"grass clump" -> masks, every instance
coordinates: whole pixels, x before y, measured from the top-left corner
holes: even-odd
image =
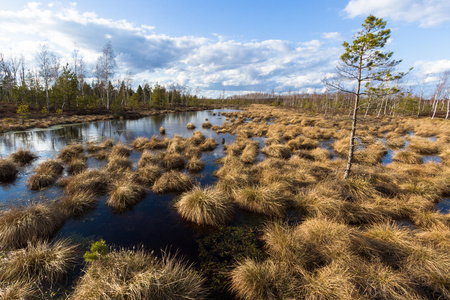
[[[250,143],[246,145],[242,152],[242,154],[240,158],[242,162],[249,164],[251,164],[255,161],[259,151],[259,147],[257,143]]]
[[[158,165],[160,164],[160,160],[158,157],[158,156],[147,150],[145,150],[142,154],[138,162],[138,168],[140,168],[144,167],[148,165]]]
[[[67,171],[70,175],[74,175],[78,174],[82,172],[87,168],[87,164],[85,159],[81,158],[75,158],[71,160],[67,167]]]
[[[410,144],[408,145],[408,149],[422,155],[433,155],[438,154],[439,150],[437,144],[426,138],[425,138],[413,137],[415,138],[410,138]]]
[[[276,263],[271,260],[267,260],[263,262],[257,262],[252,259],[245,259],[239,263],[230,273],[231,281],[230,290],[237,295],[239,299],[252,300],[265,300],[288,299],[294,299],[298,297],[299,285],[287,267]]]
[[[48,174],[53,174],[57,176],[61,175],[64,169],[63,165],[61,161],[57,159],[50,159],[46,161],[45,161],[36,167],[35,172],[41,174],[47,173]]]
[[[137,175],[137,179],[139,183],[145,185],[143,186],[151,187],[156,180],[162,175],[164,171],[160,166],[151,164],[146,165],[139,168],[138,169],[136,173]]]
[[[162,163],[164,167],[165,168],[169,170],[174,169],[182,169],[186,166],[186,162],[185,158],[180,154],[175,152],[173,153],[166,153],[163,158]]]
[[[216,140],[213,138],[207,138],[203,143],[199,145],[200,150],[203,151],[211,151],[215,150],[218,144]]]
[[[131,161],[128,157],[119,155],[110,155],[108,160],[107,167],[108,172],[113,173],[122,173],[127,171],[131,171],[133,166]]]
[[[69,163],[72,159],[77,157],[83,153],[84,149],[82,145],[80,144],[73,144],[71,145],[65,146],[60,152],[58,155],[58,158],[65,162]]]
[[[166,131],[164,127],[162,125],[159,130],[160,134],[161,135],[165,135]]]
[[[15,163],[22,166],[29,164],[35,159],[38,157],[30,151],[22,148],[19,148],[16,152],[11,154],[10,157],[11,160]]]
[[[98,170],[94,169],[88,169],[83,172],[76,175],[70,181],[65,188],[66,194],[70,195],[74,195],[78,193],[85,193],[93,195],[99,196],[107,191],[109,180],[107,174]]]
[[[198,158],[197,156],[193,156],[188,162],[186,166],[186,168],[189,172],[194,173],[195,173],[199,172],[203,170],[205,166],[205,163]]]
[[[69,217],[73,217],[80,216],[88,212],[93,210],[96,206],[97,202],[97,196],[89,191],[83,190],[79,190],[74,193],[62,198],[57,207]]]
[[[161,177],[157,179],[152,188],[153,193],[177,192],[183,192],[189,190],[194,184],[192,177],[185,173],[180,172],[175,170],[171,170],[171,171],[164,173]]]
[[[291,155],[291,151],[289,147],[284,145],[278,144],[275,144],[264,147],[262,150],[263,153],[270,157],[288,159]]]
[[[0,182],[6,182],[13,181],[16,177],[18,172],[17,168],[15,164],[12,160],[3,158],[0,158]]]
[[[255,186],[250,186],[235,190],[233,193],[235,201],[239,207],[253,212],[275,217],[282,217],[285,212],[287,204],[284,196],[280,189],[281,186],[272,185],[270,186],[257,185]]]
[[[130,156],[132,149],[129,147],[119,142],[114,146],[112,148],[110,155],[111,157],[115,157],[119,156],[126,157]]]
[[[206,121],[202,123],[202,127],[206,129],[208,129],[212,127],[212,124],[208,121]]]
[[[58,178],[61,174],[64,168],[61,161],[56,159],[50,159],[40,164],[37,168],[36,166],[35,171],[37,173],[29,177],[26,182],[30,189],[35,190],[41,189],[46,187],[56,182]]]
[[[423,160],[422,161],[422,156],[414,152],[406,150],[402,150],[404,151],[397,151],[392,158],[392,161],[397,162],[399,162],[409,164],[421,164]]]
[[[34,287],[32,283],[28,282],[23,282],[17,281],[10,283],[0,281],[0,299],[17,300],[28,299],[32,299],[37,298],[38,292],[36,288]]]
[[[144,150],[146,146],[150,141],[148,138],[144,137],[138,137],[131,143],[131,147],[132,147],[140,151]]]
[[[15,282],[15,281],[24,282],[29,281],[41,284],[45,283],[52,284],[62,279],[72,265],[75,263],[76,245],[72,245],[66,240],[60,240],[53,243],[45,241],[41,241],[34,243],[28,243],[26,248],[10,251],[5,259],[0,266],[0,281]]]
[[[145,189],[140,185],[131,180],[118,180],[112,184],[109,194],[109,198],[106,203],[110,207],[117,211],[123,211],[133,206],[142,200],[145,195]]]
[[[219,226],[231,220],[234,214],[234,209],[231,200],[220,190],[216,187],[208,187],[203,189],[197,186],[190,191],[183,193],[179,201],[175,205],[175,207],[182,218],[194,223],[201,225],[206,225]]]
[[[187,125],[187,129],[192,130],[196,128],[196,127],[193,123],[189,122]]]
[[[13,206],[8,209],[1,212],[0,215],[0,249],[11,248],[17,248],[26,246],[28,242],[32,242],[49,238],[58,229],[62,226],[66,216],[52,206],[41,204],[33,204],[28,206]]]
[[[105,256],[93,261],[89,265],[81,278],[69,298],[74,300],[95,299],[132,299],[136,300],[141,299],[205,299],[207,293],[204,287],[204,280],[191,266],[184,262],[184,260],[163,252],[162,258],[158,259],[153,255],[142,250],[129,250],[123,249],[118,251],[112,251]]]

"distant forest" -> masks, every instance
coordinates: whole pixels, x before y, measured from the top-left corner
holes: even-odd
[[[26,66],[23,55],[9,56],[0,53],[0,101],[22,105],[45,112],[61,112],[65,110],[76,110],[105,108],[112,111],[128,108],[135,108],[143,106],[192,106],[218,104],[224,105],[233,104],[268,103],[274,105],[293,106],[323,114],[350,113],[353,105],[353,95],[344,93],[316,93],[312,94],[298,93],[254,93],[243,95],[225,96],[225,91],[219,99],[209,99],[197,96],[198,88],[193,96],[189,87],[174,84],[167,86],[157,84],[151,85],[146,81],[134,88],[133,75],[115,76],[116,65],[115,56],[111,43],[107,43],[93,68],[88,68],[78,50],[73,51],[71,62],[63,62],[44,44],[36,53],[35,66]],[[388,93],[369,93],[362,97],[359,107],[360,113],[378,116],[429,116],[449,119],[450,106],[450,76],[448,72],[441,75],[435,90],[428,99],[423,96],[424,83],[414,94],[411,87],[407,90],[399,84]]]

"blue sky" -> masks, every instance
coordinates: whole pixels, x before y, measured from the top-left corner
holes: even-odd
[[[157,1],[47,1],[33,2],[16,0],[12,1],[0,1],[0,51],[6,58],[23,53],[27,61],[27,68],[36,68],[34,57],[41,44],[46,43],[60,57],[62,62],[71,62],[71,54],[76,47],[90,68],[94,65],[105,43],[111,41],[117,56],[118,65],[115,81],[121,81],[127,72],[133,74],[133,85],[142,84],[145,79],[150,83],[186,85],[193,92],[197,91],[206,96],[220,96],[225,89],[227,95],[251,92],[269,92],[273,89],[277,92],[319,92],[323,90],[322,79],[333,74],[335,65],[344,49],[341,45],[344,40],[350,41],[367,15],[372,14],[385,19],[393,35],[386,48],[394,52],[395,59],[403,59],[400,69],[415,68],[402,83],[407,86],[422,82],[426,75],[427,93],[431,94],[441,73],[450,69],[450,0],[337,0],[305,1],[235,0],[224,1],[204,0],[178,1],[173,0]]]

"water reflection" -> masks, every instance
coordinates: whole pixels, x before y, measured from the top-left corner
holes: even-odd
[[[214,137],[219,144],[215,151],[203,153],[202,159],[205,163],[205,168],[199,173],[194,175],[195,180],[202,186],[213,184],[217,179],[212,175],[220,166],[215,163],[216,158],[224,156],[223,146],[220,142],[223,137],[228,144],[234,142],[235,137],[227,133],[218,135],[214,131],[202,128],[202,124],[207,118],[212,125],[222,125],[223,121],[218,116],[218,112],[233,110],[212,110],[208,111],[178,113],[147,117],[136,120],[111,120],[88,123],[60,125],[45,129],[35,129],[18,132],[9,132],[0,135],[0,156],[6,156],[22,147],[30,150],[40,157],[31,165],[21,168],[17,179],[12,183],[0,186],[0,209],[11,204],[25,204],[29,202],[47,202],[64,196],[64,191],[59,187],[55,185],[41,191],[30,191],[26,185],[26,180],[33,172],[34,167],[49,158],[56,157],[58,152],[66,145],[72,143],[101,142],[108,138],[112,138],[115,143],[119,142],[130,144],[136,137],[143,136],[149,138],[154,135],[159,135],[159,130],[162,125],[166,130],[166,136],[170,138],[178,134],[186,138],[192,135],[194,131],[186,128],[187,123],[191,122],[207,137]],[[69,219],[58,233],[58,237],[76,236],[105,239],[108,243],[126,247],[140,244],[150,249],[158,250],[170,246],[178,250],[190,260],[197,261],[197,245],[196,240],[200,233],[191,225],[183,221],[173,209],[173,204],[176,194],[155,195],[149,190],[146,198],[130,210],[120,214],[115,214],[105,203],[108,196],[102,196],[95,211],[81,218],[75,219]],[[89,157],[87,163],[89,168],[102,168],[106,162]],[[132,151],[130,158],[135,168],[141,153],[137,151]]]

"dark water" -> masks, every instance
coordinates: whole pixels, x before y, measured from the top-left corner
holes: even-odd
[[[439,212],[443,214],[447,214],[450,213],[450,198],[443,198],[435,207],[435,211]]]
[[[212,114],[228,110],[209,110],[211,111],[188,112],[148,117],[136,120],[114,120],[57,126],[46,129],[34,129],[21,132],[11,132],[0,135],[0,152],[2,157],[6,157],[21,147],[29,149],[40,157],[32,164],[20,170],[18,177],[13,183],[0,186],[0,206],[6,206],[12,203],[23,203],[39,201],[49,201],[65,195],[61,187],[53,186],[41,191],[30,191],[25,184],[27,178],[32,174],[34,167],[46,159],[56,157],[59,151],[69,143],[83,143],[87,141],[100,142],[108,138],[113,138],[115,143],[119,141],[128,145],[136,138],[142,136],[150,138],[154,135],[159,135],[159,130],[162,125],[166,130],[166,137],[172,138],[176,133],[186,138],[192,135],[195,130],[202,131],[206,138],[213,137],[219,144],[215,151],[203,153],[202,160],[206,163],[203,171],[194,175],[195,180],[202,186],[213,184],[217,179],[211,174],[220,167],[215,163],[216,159],[224,156],[221,140],[223,137],[226,143],[232,143],[236,137],[229,134],[217,134],[213,131],[200,127],[207,118],[212,125],[223,125],[224,118]],[[97,208],[92,212],[80,218],[67,220],[65,224],[57,234],[57,238],[75,236],[80,240],[97,240],[102,238],[109,244],[121,247],[128,247],[142,244],[145,248],[155,250],[170,248],[177,251],[191,261],[197,261],[197,240],[204,232],[181,219],[173,208],[173,204],[178,194],[169,194],[157,195],[148,190],[146,197],[130,210],[119,214],[112,211],[106,204],[107,196],[100,197]],[[100,168],[106,163],[90,157],[87,162],[89,168]],[[129,158],[133,161],[135,167],[142,153],[134,150]],[[186,125],[191,122],[198,127],[194,130],[187,130]]]

